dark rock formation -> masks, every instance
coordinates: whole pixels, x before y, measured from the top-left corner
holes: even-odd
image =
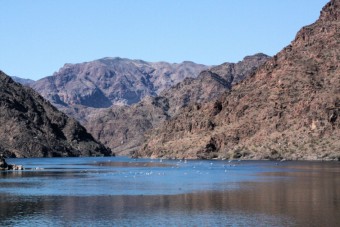
[[[144,146],[135,156],[148,157],[205,158],[234,158],[257,159],[316,159],[339,160],[340,154],[340,70],[339,66],[340,58],[340,0],[331,0],[323,9],[319,19],[313,24],[302,28],[298,33],[294,41],[257,70],[256,74],[234,86],[231,91],[225,94],[216,101],[198,106],[190,105],[183,111],[150,133]]]
[[[6,161],[5,160],[4,156],[1,154],[0,155],[0,170],[4,170],[8,169],[8,165]]]
[[[111,155],[111,151],[98,142],[77,122],[59,111],[47,101],[30,88],[21,85],[13,81],[11,78],[0,71],[0,152],[8,157],[42,157],[65,156],[74,156],[107,155]]]
[[[19,165],[11,164],[7,164],[7,163],[3,155],[1,153],[0,155],[0,171],[11,170],[22,170],[24,169],[23,166]]]
[[[182,82],[169,89],[164,90],[159,96],[153,97],[146,97],[140,102],[131,106],[113,107],[108,110],[102,110],[77,107],[77,115],[83,119],[83,124],[93,135],[96,138],[119,154],[127,155],[131,152],[139,149],[148,130],[160,125],[165,121],[176,115],[181,109],[191,104],[203,103],[214,99],[230,89],[235,80],[239,81],[254,73],[258,66],[263,64],[269,57],[263,54],[256,55],[247,57],[242,61],[238,63],[226,63],[220,66],[215,67],[208,71],[204,71],[196,78],[187,78]]]

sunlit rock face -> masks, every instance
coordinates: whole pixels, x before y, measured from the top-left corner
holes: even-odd
[[[301,29],[291,43],[257,70],[254,75],[232,87],[232,90],[217,100],[203,105],[191,105],[175,117],[167,121],[160,127],[153,130],[149,135],[146,142],[141,150],[135,153],[136,156],[190,158],[233,158],[256,159],[302,159],[313,160],[317,159],[340,160],[340,71],[339,67],[340,53],[340,0],[332,0],[322,9],[320,17],[316,22]]]

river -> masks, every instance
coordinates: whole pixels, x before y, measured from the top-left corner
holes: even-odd
[[[124,157],[98,157],[96,158],[48,158],[6,159],[9,164],[23,165],[26,170],[0,172],[0,226],[340,226],[340,162],[306,162],[288,161],[284,162],[266,161],[177,160],[135,159]]]

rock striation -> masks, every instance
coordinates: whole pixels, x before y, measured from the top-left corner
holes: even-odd
[[[266,55],[260,53],[255,55],[246,57],[244,60],[237,63],[225,63],[219,66],[201,72],[197,78],[188,78],[169,89],[163,90],[158,96],[154,97],[148,96],[138,103],[130,106],[114,106],[106,110],[77,108],[77,115],[82,117],[84,125],[92,135],[120,155],[127,155],[139,149],[145,138],[145,134],[151,129],[160,125],[171,118],[175,116],[184,108],[192,104],[202,103],[213,100],[230,89],[232,85],[242,80],[255,72],[257,68],[270,58]]]
[[[231,90],[218,99],[210,103],[186,106],[182,112],[150,132],[142,149],[135,153],[136,157],[194,158],[208,159],[213,158],[272,159],[317,160],[340,160],[340,56],[340,0],[331,0],[322,10],[319,19],[314,23],[301,29],[289,45],[259,68],[255,74],[233,86]]]
[[[1,71],[0,72],[0,152],[7,157],[44,157],[67,156],[111,155],[111,150],[95,140],[86,130],[86,129],[73,119],[68,117],[63,113],[59,111],[32,89],[21,85],[15,82]]]

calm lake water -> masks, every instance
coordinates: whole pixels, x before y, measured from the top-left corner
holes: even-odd
[[[138,159],[136,160],[123,157],[106,157],[102,158],[81,158],[7,159],[8,163],[25,165],[26,171],[0,172],[0,226],[340,226],[340,162],[312,162],[226,161],[191,161]]]

